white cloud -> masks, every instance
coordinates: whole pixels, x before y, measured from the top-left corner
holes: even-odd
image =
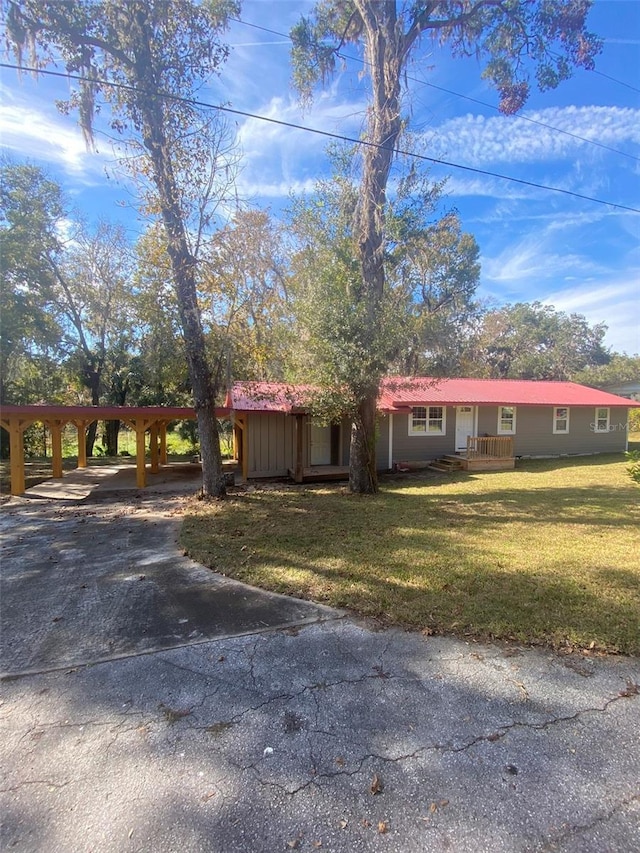
[[[315,190],[316,179],[312,178],[302,181],[283,181],[271,183],[265,182],[254,182],[246,180],[243,175],[239,175],[238,188],[240,197],[246,199],[280,199],[287,198],[292,194],[299,195],[305,193],[311,193]]]
[[[256,113],[274,120],[270,122],[248,118],[238,128],[238,140],[242,154],[242,168],[239,180],[239,191],[243,195],[277,198],[287,197],[290,193],[311,190],[316,179],[326,172],[327,164],[326,149],[331,137],[315,134],[277,123],[281,122],[312,127],[330,134],[358,135],[362,119],[362,104],[335,102],[321,98],[311,112],[303,117],[295,100],[276,96],[267,103],[256,109]]]
[[[636,268],[623,275],[617,274],[613,277],[587,281],[580,285],[551,293],[542,300],[545,304],[552,305],[559,311],[583,314],[592,325],[603,322],[608,326],[605,343],[616,351],[622,351],[631,354],[640,353],[640,313],[638,309],[640,300],[640,268]]]
[[[432,149],[436,146],[440,156],[461,160],[466,164],[476,166],[499,163],[523,163],[548,162],[581,152],[597,152],[597,148],[575,137],[579,137],[606,146],[623,149],[631,143],[640,143],[640,110],[636,109],[608,106],[592,106],[582,107],[568,106],[550,108],[513,117],[489,117],[468,114],[447,121],[438,128],[435,138],[430,135]],[[534,124],[531,120],[547,125]]]
[[[67,118],[49,116],[37,108],[18,103],[5,103],[0,106],[0,147],[20,157],[27,156],[32,159],[39,160],[61,169],[77,181],[81,180],[90,185],[97,183],[102,179],[104,166],[107,161],[102,155],[88,152],[80,129]]]
[[[572,278],[579,276],[591,276],[605,271],[603,267],[598,266],[592,259],[573,252],[560,252],[552,250],[543,236],[528,236],[518,242],[507,245],[496,257],[482,257],[482,272],[483,278],[495,283],[516,285],[516,290],[521,289],[524,282],[531,282],[539,286],[543,281]]]

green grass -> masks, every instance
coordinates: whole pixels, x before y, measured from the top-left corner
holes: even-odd
[[[640,491],[628,476],[621,454],[573,459],[521,461],[515,471],[456,475],[443,478],[420,476],[384,483],[377,497],[352,496],[342,487],[273,487],[246,491],[216,505],[193,502],[184,521],[181,542],[193,558],[223,573],[261,587],[346,608],[394,624],[434,632],[588,648],[631,654],[640,654]]]

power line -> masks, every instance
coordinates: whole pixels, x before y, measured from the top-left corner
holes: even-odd
[[[640,157],[628,153],[599,142],[556,127],[524,115],[518,115],[516,118],[570,137],[580,141],[628,158],[640,163]],[[477,99],[465,94],[436,85],[409,75],[405,79],[469,101],[499,113],[499,108],[493,104]],[[274,35],[287,38],[291,41],[291,37],[284,33],[233,17],[234,22]],[[366,60],[340,52],[335,53],[339,58],[360,63],[364,65],[368,64]],[[608,78],[637,91],[640,91],[631,86],[613,78]],[[596,72],[605,77],[601,72]]]
[[[596,69],[593,69],[593,73],[594,73],[606,79],[619,84],[637,93],[640,93],[640,89],[624,81],[622,81]]]
[[[39,74],[81,82],[87,82],[93,85],[106,86],[127,91],[137,92],[152,97],[159,97],[197,107],[215,110],[233,115],[249,118],[296,130],[307,132],[356,145],[384,150],[391,150],[396,155],[408,156],[416,159],[514,183],[521,185],[556,193],[634,213],[640,213],[640,209],[585,195],[566,189],[545,185],[530,181],[452,162],[397,148],[390,149],[386,146],[365,140],[265,116],[225,106],[217,105],[160,91],[145,90],[127,84],[92,78],[82,75],[35,68],[22,67],[7,63],[0,63],[0,67],[28,73]]]

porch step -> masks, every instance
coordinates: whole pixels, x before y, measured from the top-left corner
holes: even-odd
[[[435,470],[448,473],[452,473],[463,469],[462,463],[458,457],[446,455],[432,462],[429,467]]]

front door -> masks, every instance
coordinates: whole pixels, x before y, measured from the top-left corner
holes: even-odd
[[[331,456],[331,426],[319,426],[311,423],[310,445],[310,462],[311,466],[324,465],[330,465],[332,461]]]
[[[456,409],[456,428],[455,433],[456,445],[455,443],[456,452],[464,452],[467,448],[467,436],[475,436],[475,407],[469,406],[458,406]]]

